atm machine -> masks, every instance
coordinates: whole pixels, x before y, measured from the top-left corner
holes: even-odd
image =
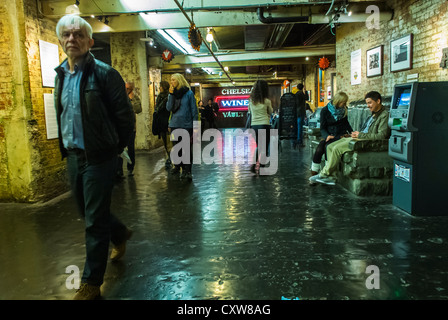
[[[391,136],[389,142],[389,155],[394,159],[393,170],[393,204],[412,215],[419,216],[448,216],[448,82],[415,82],[395,86],[390,108],[389,123],[391,130]]]

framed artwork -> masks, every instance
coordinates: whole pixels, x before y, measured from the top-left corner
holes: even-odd
[[[372,77],[379,76],[383,74],[383,46],[381,45],[368,50],[367,49],[366,56],[367,54],[366,64],[367,62],[366,71],[366,76],[368,77]]]
[[[412,69],[413,51],[413,37],[412,33],[402,37],[398,39],[390,41],[390,62],[391,72],[401,71],[406,70]]]

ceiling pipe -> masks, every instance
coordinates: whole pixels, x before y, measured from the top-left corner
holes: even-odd
[[[228,71],[225,71],[224,67],[215,55],[209,46],[204,38],[205,37],[202,37],[202,41],[220,67],[232,84],[234,83],[234,82],[227,72]],[[186,18],[189,21],[190,25],[194,23],[193,22],[185,11],[182,6],[178,1],[179,0],[174,0],[174,1]]]
[[[265,24],[270,24],[289,23],[309,22],[309,18],[308,16],[290,17],[279,17],[275,18],[271,17],[264,17],[264,8],[259,7],[258,9],[257,7],[257,12],[259,21]]]

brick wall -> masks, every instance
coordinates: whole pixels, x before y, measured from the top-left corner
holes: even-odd
[[[366,92],[373,90],[379,91],[384,96],[392,95],[395,84],[407,82],[407,75],[419,73],[418,81],[448,81],[448,70],[439,67],[442,55],[442,49],[448,46],[448,22],[447,1],[441,0],[398,0],[394,1],[388,0],[387,5],[394,10],[393,20],[380,22],[380,29],[368,29],[365,23],[342,24],[337,30],[336,54],[337,84],[338,89],[346,92],[351,100],[363,99]],[[409,33],[413,33],[413,69],[405,71],[390,72],[390,41],[397,39]],[[383,75],[370,78],[366,78],[366,51],[382,44],[384,50],[383,63]],[[350,82],[350,53],[362,48],[362,75],[361,84],[352,86]]]
[[[11,104],[11,94],[12,88],[11,81],[7,81],[12,75],[12,69],[9,62],[11,59],[9,47],[9,38],[10,32],[8,32],[8,22],[6,10],[6,7],[3,3],[0,7],[0,193],[5,197],[10,197],[7,160],[6,148],[5,119],[7,116],[6,108]]]
[[[43,93],[51,93],[53,88],[42,88],[39,48],[39,40],[58,44],[55,34],[55,22],[38,16],[36,1],[30,0],[16,0],[0,5],[0,137],[0,173],[2,178],[0,184],[0,201],[26,201],[30,202],[49,199],[67,190],[65,164],[61,159],[58,147],[57,139],[47,140],[43,97]],[[62,59],[62,50],[60,54]]]
[[[48,19],[39,18],[36,2],[27,0],[24,8],[26,20],[25,24],[26,36],[26,44],[30,82],[31,108],[31,112],[29,124],[31,147],[33,151],[32,156],[32,183],[37,197],[51,198],[63,191],[67,190],[65,162],[61,160],[61,155],[59,149],[58,139],[47,140],[43,93],[52,93],[53,88],[43,88],[42,81],[40,63],[39,40],[46,41],[55,44],[59,44],[55,31],[56,22]],[[65,55],[59,46],[60,58],[61,62]]]

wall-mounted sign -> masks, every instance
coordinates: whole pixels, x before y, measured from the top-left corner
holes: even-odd
[[[54,105],[54,98],[53,94],[49,94],[45,93],[44,96],[44,102],[45,118],[47,135],[47,139],[54,139],[58,138],[58,131],[57,120],[56,111]]]
[[[227,111],[222,113],[224,118],[244,118],[245,114],[244,112],[235,112]]]
[[[253,88],[240,88],[232,89],[234,88],[228,89],[230,88],[225,88],[221,90],[222,95],[237,95],[250,94],[252,89]]]
[[[54,70],[59,64],[59,56],[58,45],[41,40],[39,40],[39,44],[40,58],[41,67],[42,83],[43,87],[54,87],[54,82],[56,75],[56,71]]]
[[[357,85],[361,84],[361,49],[351,52],[351,85]]]
[[[170,50],[166,49],[162,52],[162,58],[165,62],[169,62],[173,60],[174,56],[174,55]]]
[[[246,111],[248,110],[249,100],[250,95],[240,95],[236,96],[218,96],[215,98],[215,102],[218,103],[219,109],[220,112],[233,111]]]

